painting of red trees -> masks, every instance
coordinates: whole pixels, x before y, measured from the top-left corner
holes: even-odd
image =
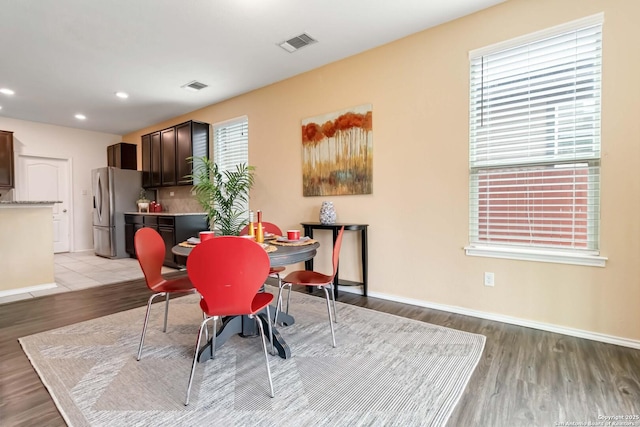
[[[303,196],[351,195],[358,194],[372,194],[372,105],[362,105],[337,112],[302,120]]]

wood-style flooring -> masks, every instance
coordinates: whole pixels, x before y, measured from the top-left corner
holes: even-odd
[[[557,426],[567,422],[577,425],[597,425],[608,417],[629,417],[630,425],[640,426],[640,419],[632,419],[640,414],[640,351],[628,348],[465,316],[350,294],[342,292],[339,301],[447,327],[485,335],[487,339],[482,357],[462,397],[448,422],[448,426]],[[116,284],[52,295],[0,305],[0,426],[65,426],[52,400],[18,343],[20,337],[145,305],[149,294],[143,280]]]

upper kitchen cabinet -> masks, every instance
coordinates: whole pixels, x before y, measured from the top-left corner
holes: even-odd
[[[151,173],[151,134],[141,136],[142,163],[142,172],[143,170],[142,185],[144,187],[151,187],[151,180],[152,182]]]
[[[151,134],[143,135],[141,139],[142,141],[142,157],[143,185],[144,188],[152,188],[161,186],[161,151],[160,130]]]
[[[176,133],[175,126],[161,131],[161,186],[176,186]]]
[[[191,185],[194,183],[187,176],[192,174],[192,164],[188,157],[197,157],[208,156],[209,138],[209,123],[190,121],[176,126],[176,172],[178,185]]]
[[[14,166],[13,143],[13,132],[5,131],[0,130],[0,188],[14,188]]]
[[[118,143],[107,147],[108,166],[112,166],[117,168],[135,170],[137,169],[137,145],[128,143]]]
[[[188,158],[192,157],[208,156],[210,124],[196,121],[189,121],[153,133],[142,136],[142,156],[143,186],[152,188],[182,185],[192,185],[192,180],[187,176],[192,174],[192,164]]]

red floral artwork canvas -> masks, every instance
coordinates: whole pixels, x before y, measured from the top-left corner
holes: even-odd
[[[336,112],[306,119],[302,121],[303,196],[316,196],[372,194],[372,105],[367,104]]]

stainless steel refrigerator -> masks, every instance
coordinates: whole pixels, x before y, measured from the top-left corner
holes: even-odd
[[[124,258],[129,256],[125,250],[124,212],[137,212],[137,201],[142,184],[142,172],[111,167],[104,167],[92,171],[93,207],[93,237],[95,254],[106,258]]]

